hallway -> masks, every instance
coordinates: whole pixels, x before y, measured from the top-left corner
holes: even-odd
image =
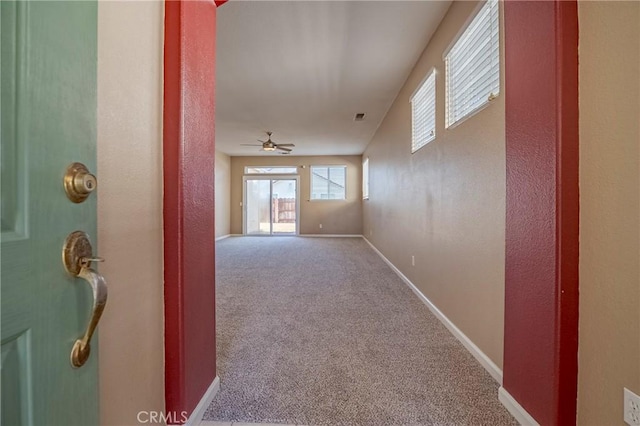
[[[217,243],[217,325],[218,369],[221,380],[221,389],[204,416],[204,420],[319,425],[381,425],[402,424],[425,425],[498,425],[517,424],[497,399],[498,384],[371,248],[360,238],[243,237],[226,239]]]

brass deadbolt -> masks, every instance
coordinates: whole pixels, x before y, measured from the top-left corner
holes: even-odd
[[[87,199],[92,192],[97,188],[97,180],[95,176],[91,174],[85,165],[81,163],[72,163],[67,169],[63,180],[64,188],[68,198],[75,203],[80,203]]]

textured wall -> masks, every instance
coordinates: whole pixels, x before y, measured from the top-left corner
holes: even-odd
[[[578,419],[580,425],[607,425],[622,424],[622,388],[626,387],[640,395],[640,249],[639,209],[640,83],[640,2],[599,2],[581,1],[578,6],[580,29],[580,139],[581,147],[580,170],[581,203],[580,232],[580,309]]]
[[[505,185],[504,93],[485,108],[454,128],[444,129],[445,90],[443,53],[477,7],[476,2],[454,2],[414,68],[364,154],[370,158],[370,199],[364,202],[364,235],[392,262],[459,328],[501,368],[503,352]],[[409,98],[417,86],[434,66],[436,70],[436,139],[415,153],[411,155],[411,112]],[[411,263],[411,256],[415,256],[415,267]]]
[[[231,173],[230,169],[231,165],[230,156],[216,150],[215,155],[215,238],[230,234],[230,207]]]
[[[293,166],[307,165],[304,169],[299,168],[300,178],[300,234],[362,234],[362,195],[361,156],[263,156],[259,157],[231,157],[231,234],[242,234],[242,208],[240,204],[243,198],[243,184],[244,166],[288,165]],[[310,193],[310,165],[347,165],[346,200],[314,201],[309,201]],[[318,228],[320,223],[324,225],[322,229]]]
[[[99,327],[100,401],[100,423],[104,425],[137,425],[137,413],[142,410],[161,411],[164,407],[163,274],[162,227],[162,95],[163,1],[143,2],[99,2],[98,11],[98,192],[98,255],[107,260],[99,266],[109,285],[109,299]]]
[[[578,223],[579,219],[578,166],[578,39],[577,5],[575,1],[541,2],[505,2],[505,33],[509,35],[505,46],[506,140],[507,166],[505,301],[504,370],[503,386],[540,424],[575,424],[576,407],[578,324]]]
[[[192,412],[214,380],[216,372],[215,321],[214,157],[215,151],[215,71],[216,5],[208,0],[165,2],[164,109],[163,148],[164,184],[165,330],[165,373],[166,405],[169,412]]]

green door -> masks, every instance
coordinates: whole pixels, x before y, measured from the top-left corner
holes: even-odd
[[[75,369],[70,363],[70,353],[75,341],[84,334],[92,310],[93,294],[87,280],[68,275],[62,263],[62,247],[68,234],[78,230],[86,232],[96,248],[96,192],[82,203],[71,203],[63,187],[63,177],[68,165],[74,162],[84,163],[94,173],[96,166],[96,112],[97,4],[92,1],[2,1],[1,6],[1,334],[1,425],[90,425],[98,423],[97,336],[93,337],[92,353],[84,366]]]

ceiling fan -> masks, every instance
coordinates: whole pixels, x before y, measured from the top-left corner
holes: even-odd
[[[278,144],[274,143],[271,139],[272,132],[267,130],[268,139],[267,141],[257,140],[262,144],[240,144],[243,146],[258,146],[262,147],[262,151],[273,151],[277,150],[284,151],[280,154],[288,154],[293,150],[287,147],[295,147],[295,144]]]

